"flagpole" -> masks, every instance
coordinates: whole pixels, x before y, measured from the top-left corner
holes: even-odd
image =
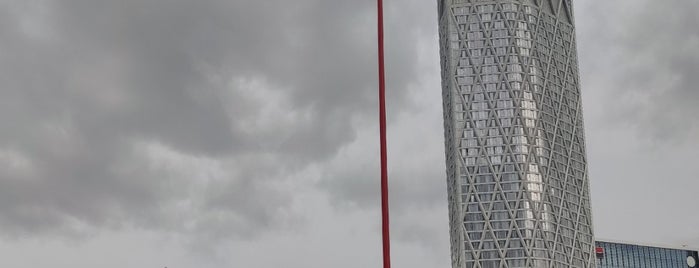
[[[379,113],[380,135],[381,165],[381,199],[382,221],[383,260],[383,268],[390,268],[390,247],[389,224],[388,180],[387,163],[386,121],[385,92],[385,77],[384,54],[384,40],[383,5],[383,0],[377,0],[378,21],[378,38],[379,92]]]

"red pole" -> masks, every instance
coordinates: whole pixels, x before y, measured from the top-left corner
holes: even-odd
[[[388,180],[387,165],[386,119],[385,94],[385,77],[384,54],[384,39],[383,16],[383,0],[377,0],[378,20],[378,42],[379,86],[379,112],[380,134],[381,166],[381,197],[382,219],[383,258],[383,268],[390,268],[390,247],[389,224]]]

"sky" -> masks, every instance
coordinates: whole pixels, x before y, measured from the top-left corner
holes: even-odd
[[[380,267],[379,171],[376,85],[375,2],[368,0],[266,0],[123,0],[0,0],[0,267],[30,268],[39,267],[239,267],[336,268]],[[614,1],[574,1],[595,234],[596,238],[699,247],[697,204],[699,145],[699,33],[698,0],[618,0]],[[436,0],[399,0],[386,2],[389,163],[393,263],[397,268],[450,267]]]

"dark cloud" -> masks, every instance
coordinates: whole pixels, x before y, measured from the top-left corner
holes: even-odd
[[[0,176],[0,221],[5,234],[37,234],[59,230],[80,232],[79,228],[119,228],[124,225],[197,230],[234,229],[229,233],[248,234],[271,226],[288,203],[291,193],[273,185],[289,175],[335,154],[340,147],[355,139],[355,122],[375,115],[375,55],[374,6],[372,1],[183,1],[96,1],[76,0],[68,1],[2,1],[0,32],[1,56],[0,79],[4,89],[0,92],[0,146],[7,158],[25,161],[24,171],[3,170]],[[416,74],[416,31],[423,27],[397,20],[392,23],[417,30],[389,34],[391,82],[395,110],[402,105],[400,92]],[[210,163],[198,169],[220,170],[219,174],[184,174],[190,161]],[[187,227],[165,222],[181,220],[183,211],[196,220]],[[154,162],[169,160],[166,166],[153,167]],[[400,8],[408,14],[417,10]]]

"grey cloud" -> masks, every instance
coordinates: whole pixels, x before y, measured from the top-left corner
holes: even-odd
[[[690,190],[698,186],[693,177],[693,164],[699,157],[696,153],[696,139],[699,123],[696,119],[698,97],[695,82],[699,60],[692,51],[696,45],[697,34],[694,28],[698,22],[694,13],[699,7],[695,1],[609,1],[604,3],[577,1],[578,37],[584,102],[593,211],[597,238],[673,244],[692,244],[698,219],[686,215],[687,207],[681,204],[690,204],[693,195]]]
[[[592,85],[602,88],[590,89],[596,94],[604,94],[607,101],[600,109],[604,109],[609,124],[620,124],[637,129],[641,137],[663,144],[690,139],[699,133],[699,122],[694,115],[699,112],[695,103],[699,96],[696,86],[699,81],[696,74],[699,73],[699,55],[694,52],[699,44],[699,35],[695,29],[699,22],[695,11],[699,9],[699,4],[695,1],[672,0],[674,1],[625,1],[600,5],[585,5],[602,19],[581,26],[581,61],[607,72],[598,76],[599,71],[590,69],[586,72],[597,72],[592,74],[583,73],[583,78],[593,76],[606,79],[601,83]]]
[[[0,237],[50,237],[138,229],[182,236],[213,248],[231,242],[242,260],[260,259],[248,253],[264,249],[279,252],[279,257],[265,262],[293,267],[318,267],[318,263],[337,263],[332,252],[341,252],[348,261],[343,267],[365,266],[373,258],[356,258],[355,248],[368,257],[373,251],[363,243],[373,243],[379,227],[365,222],[378,209],[376,127],[374,1],[305,0],[101,1],[0,1],[0,228]],[[655,240],[683,238],[676,234],[697,226],[694,219],[669,224],[664,218],[683,218],[683,204],[691,204],[691,162],[697,159],[692,133],[696,133],[696,53],[684,54],[696,44],[694,1],[627,1],[575,1],[597,234],[609,238]],[[422,258],[446,267],[448,234],[436,25],[436,1],[405,0],[387,3],[387,29],[392,217],[397,259],[404,261]],[[284,246],[308,255],[322,247],[324,262],[283,254]],[[659,219],[650,220],[640,206],[649,206],[662,213]],[[664,150],[648,148],[648,143],[674,142]],[[671,194],[649,201],[648,197],[658,188]],[[662,234],[648,235],[654,224],[665,226]],[[678,133],[664,138],[660,125]],[[298,223],[324,226],[306,226],[299,231],[289,226]],[[287,228],[281,239],[269,231]],[[619,209],[631,211],[622,219],[617,219]],[[309,191],[327,198],[307,198]],[[300,247],[309,238],[317,244]],[[340,245],[341,250],[324,246],[329,243]],[[362,232],[352,233],[353,226],[362,226]],[[234,267],[246,264],[230,259]],[[610,139],[623,140],[610,146]]]
[[[32,172],[18,175],[9,171],[0,173],[0,222],[6,235],[21,235],[71,231],[79,233],[84,228],[119,228],[129,224],[153,229],[175,224],[166,222],[181,220],[177,212],[200,220],[171,228],[177,232],[231,229],[243,236],[273,225],[280,211],[287,207],[291,193],[273,184],[311,164],[333,156],[341,146],[355,139],[355,122],[375,115],[375,38],[372,1],[171,1],[4,1],[0,6],[1,81],[0,104],[0,149],[26,157]],[[414,31],[390,33],[390,61],[395,110],[404,104],[400,93],[417,72]],[[175,161],[174,167],[151,167],[159,158],[148,158],[142,147],[150,144],[161,146],[167,153],[195,161],[204,160],[221,165],[221,174],[204,178],[206,187],[197,186],[195,175],[176,175],[185,162]],[[260,82],[244,90],[239,80]],[[295,116],[284,119],[284,109]],[[190,209],[181,211],[180,204],[189,204]],[[268,114],[266,110],[274,108],[276,113]]]

